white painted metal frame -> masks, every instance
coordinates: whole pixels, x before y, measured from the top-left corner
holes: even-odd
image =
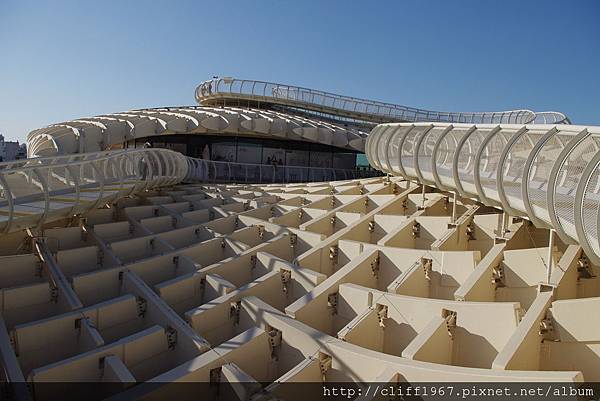
[[[310,118],[269,110],[228,107],[223,108],[194,106],[154,109],[144,109],[93,117],[56,124],[29,132],[28,137],[28,157],[42,157],[63,154],[84,153],[100,151],[116,145],[120,146],[126,141],[172,134],[250,135],[277,139],[301,140],[333,146],[354,151],[363,151],[367,134],[365,130]]]
[[[399,175],[431,186],[432,180],[424,175],[418,160],[422,145],[428,142],[428,135],[438,135],[431,156],[431,163],[434,180],[444,190],[455,191],[464,196],[476,199],[489,206],[501,207],[510,214],[524,217],[543,227],[553,228],[564,242],[581,244],[590,258],[596,263],[600,263],[600,145],[600,127],[588,127],[568,125],[468,124],[426,123],[393,123],[378,126],[371,132],[366,145],[366,155],[372,166],[388,173]],[[456,146],[451,169],[438,169],[436,162],[440,156],[440,143],[455,131],[465,133]],[[390,143],[400,142],[398,166],[392,166],[389,162],[395,155]],[[532,201],[534,196],[546,198],[544,213],[539,213],[540,205],[533,206]],[[486,169],[491,175],[487,180],[487,186],[482,186],[481,173]],[[480,142],[468,140],[475,135],[484,135]],[[489,170],[485,163],[495,163],[495,170]],[[464,185],[468,182],[469,188],[475,183],[475,191],[468,190]],[[546,168],[545,174],[537,175],[537,169]],[[553,138],[555,146],[551,149],[547,146]],[[461,159],[464,166],[458,166]]]
[[[188,166],[185,156],[169,149],[132,149],[29,159],[0,163],[0,230],[5,233],[32,227],[39,227],[46,223],[84,213],[101,205],[132,194],[154,188],[181,182],[187,174]]]
[[[372,177],[380,174],[375,170],[359,170],[282,165],[262,164],[217,161],[187,157],[188,171],[184,181],[189,182],[213,182],[236,183],[285,183],[321,181],[325,182]]]
[[[435,111],[358,98],[340,95],[322,91],[295,86],[270,82],[222,77],[203,82],[196,88],[195,95],[197,102],[201,104],[209,104],[220,99],[239,100],[280,104],[285,106],[301,108],[334,115],[374,122],[404,121],[409,122],[444,122],[482,124],[488,123],[501,124],[529,124],[533,123],[550,124],[569,123],[568,119],[563,113],[551,111],[537,113],[527,109],[490,112],[457,112]]]

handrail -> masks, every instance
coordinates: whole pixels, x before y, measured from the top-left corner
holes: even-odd
[[[570,123],[568,119],[562,112],[546,112],[538,113],[525,109],[490,112],[459,112],[435,111],[370,100],[335,94],[323,91],[306,88],[263,81],[237,79],[233,78],[216,78],[201,83],[196,89],[195,96],[198,103],[204,105],[215,104],[222,100],[230,99],[234,101],[245,100],[260,102],[268,102],[286,106],[297,107],[374,122],[442,122],[484,124],[489,123],[522,124],[535,123],[538,119],[547,123]]]
[[[284,183],[299,182],[332,181],[379,176],[379,171],[371,170],[365,170],[313,167],[248,163],[219,161],[187,157],[188,166],[188,173],[184,181],[190,182],[199,181],[205,182],[254,183]]]
[[[185,181],[218,182],[259,182],[263,183],[307,181],[334,181],[379,175],[378,171],[359,171],[344,169],[223,162],[190,158],[178,152],[162,148],[143,148],[139,149],[127,149],[28,159],[0,163],[0,232],[8,233],[28,228],[41,228],[44,224],[86,213],[104,204],[110,203],[124,197],[151,189],[172,185]]]
[[[567,116],[560,112],[552,111],[548,111],[544,112],[537,112],[534,120],[529,123],[533,124],[571,124],[570,120]]]
[[[477,199],[485,205],[502,208],[508,215],[526,217],[538,226],[554,229],[564,243],[570,244],[579,243],[595,264],[600,263],[600,127],[568,125],[479,125],[439,123],[425,124],[380,124],[371,131],[366,143],[366,156],[374,168],[447,191],[455,192],[465,197]]]
[[[101,205],[135,193],[166,185],[171,185],[181,182],[187,174],[188,165],[183,154],[166,149],[150,148],[128,149],[61,156],[36,158],[0,163],[0,230],[6,233],[32,227],[40,227],[46,223],[66,218],[89,211]]]

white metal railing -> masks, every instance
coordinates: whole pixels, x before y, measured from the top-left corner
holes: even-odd
[[[217,161],[187,157],[188,171],[185,181],[244,183],[292,183],[297,182],[334,181],[370,177],[379,175],[379,171],[369,170],[360,170],[282,165],[260,164]]]
[[[537,113],[526,109],[491,112],[456,112],[434,111],[346,96],[300,87],[262,81],[246,80],[231,78],[217,78],[203,82],[196,88],[195,95],[197,102],[202,104],[221,99],[247,100],[274,103],[354,118],[362,119],[373,122],[397,122],[401,121],[416,122],[424,121],[481,124],[490,123],[519,124],[538,123],[555,124],[570,123],[568,119],[562,112],[547,112]]]
[[[183,181],[206,182],[223,182],[274,183],[343,180],[378,175],[378,171],[359,171],[344,169],[223,162],[191,158],[171,150],[159,148],[128,149],[50,157],[34,158],[0,163],[0,232],[6,233],[33,227],[40,227],[46,223],[79,215],[123,197],[150,189],[177,184]]]
[[[0,232],[10,232],[26,228],[40,226],[45,223],[66,218],[89,211],[103,204],[134,193],[161,186],[175,184],[183,180],[187,172],[188,165],[183,154],[168,149],[131,149],[27,159],[10,162],[0,163]]]
[[[366,156],[373,167],[387,173],[398,175],[478,200],[489,206],[502,207],[509,215],[526,217],[539,226],[555,229],[565,243],[579,243],[595,263],[600,263],[600,127],[567,125],[483,125],[439,123],[425,124],[392,123],[379,125],[371,131],[366,144]]]

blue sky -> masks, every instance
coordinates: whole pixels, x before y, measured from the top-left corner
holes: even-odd
[[[283,82],[355,96],[432,109],[459,111],[482,111],[521,108],[564,111],[576,124],[600,124],[600,1],[482,1],[257,1],[57,1],[0,0],[0,131],[9,139],[23,141],[28,131],[45,125],[80,117],[144,107],[194,104],[193,91],[198,83],[215,75]]]

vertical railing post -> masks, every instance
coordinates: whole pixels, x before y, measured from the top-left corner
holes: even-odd
[[[8,220],[6,221],[6,225],[4,231],[5,233],[9,231],[11,227],[14,214],[14,198],[11,190],[5,177],[4,173],[0,172],[0,184],[3,189],[3,194],[8,203]]]
[[[455,224],[456,222],[456,208],[457,194],[455,190],[453,193],[453,197],[452,214],[452,224]]]
[[[50,188],[48,183],[46,179],[43,175],[39,170],[39,168],[33,168],[33,172],[37,177],[42,186],[43,193],[44,199],[44,211],[41,216],[38,222],[40,228],[45,220],[49,212],[50,196]]]
[[[508,225],[509,217],[508,215],[504,210],[503,213],[499,215],[498,216],[498,226],[497,230],[498,234],[503,239],[508,231]]]
[[[554,229],[550,229],[549,232],[548,248],[547,269],[547,279],[546,281],[549,286],[551,283],[551,276],[553,264],[553,258],[554,236]]]

